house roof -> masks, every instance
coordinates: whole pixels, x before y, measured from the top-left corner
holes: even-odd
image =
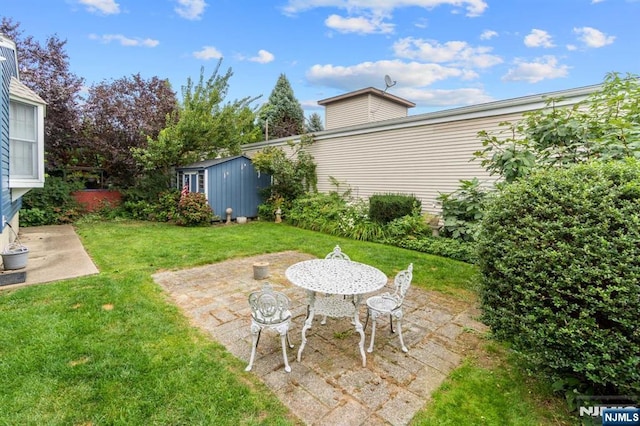
[[[429,124],[442,123],[514,113],[521,113],[544,108],[548,98],[557,98],[562,99],[555,105],[572,105],[587,98],[587,97],[601,88],[601,84],[594,85],[509,99],[414,115],[410,115],[406,117],[370,122],[347,127],[337,128],[314,133],[316,140],[332,138],[339,134],[364,134],[379,131],[385,131],[391,129],[404,128]],[[289,136],[245,145],[242,148],[256,149],[277,144],[284,145],[301,137],[299,136]]]
[[[11,77],[10,86],[10,95],[13,97],[34,103],[38,103],[44,105],[47,103],[36,93],[28,87],[22,83],[15,77]]]
[[[362,89],[325,99],[317,101],[318,105],[326,105],[348,99],[365,95],[372,95],[383,98],[391,102],[399,104],[408,108],[415,107],[415,103],[388,93],[385,91],[371,87]]]
[[[176,168],[180,170],[185,169],[205,169],[215,165],[220,164],[237,159],[243,157],[251,161],[249,157],[243,154],[242,155],[220,158],[204,160],[187,165]]]

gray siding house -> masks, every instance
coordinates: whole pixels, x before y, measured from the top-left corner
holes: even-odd
[[[257,217],[257,206],[262,203],[261,190],[271,185],[271,177],[256,171],[250,158],[244,155],[230,157],[207,160],[177,168],[177,189],[188,188],[190,192],[204,193],[210,206],[216,215],[222,219],[226,218],[226,208],[232,208],[232,219],[243,216],[250,218]]]
[[[44,187],[44,119],[46,102],[20,81],[19,76],[17,55],[15,42],[0,33],[0,219],[0,252],[15,239],[19,224],[18,212],[22,204],[22,196],[33,188]]]
[[[318,190],[325,193],[336,189],[328,178],[334,178],[351,189],[354,196],[365,198],[378,193],[398,193],[413,194],[422,201],[423,211],[438,214],[441,210],[436,198],[442,193],[449,193],[458,189],[460,180],[467,180],[477,177],[487,186],[492,185],[497,179],[482,168],[479,161],[472,161],[474,152],[483,148],[477,134],[480,130],[496,131],[500,122],[520,120],[525,112],[544,108],[546,97],[562,98],[560,105],[572,105],[583,100],[590,94],[599,89],[600,85],[585,87],[482,104],[423,114],[371,121],[370,102],[362,102],[363,91],[352,92],[353,98],[348,94],[322,101],[326,108],[327,130],[315,133],[315,142],[308,150],[317,162]],[[287,150],[287,142],[299,140],[297,136],[244,145],[243,152],[250,157],[267,146],[279,146]],[[405,100],[405,112],[411,103]]]

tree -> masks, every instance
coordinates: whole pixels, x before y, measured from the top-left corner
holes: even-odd
[[[46,111],[44,143],[45,149],[45,164],[47,171],[62,169],[74,164],[78,135],[80,118],[80,109],[79,105],[80,95],[84,80],[69,71],[69,58],[65,50],[66,41],[61,40],[55,35],[48,38],[43,46],[31,36],[23,37],[19,28],[20,24],[3,17],[0,26],[0,32],[5,34],[16,42],[20,76],[21,82],[30,88],[47,102]]]
[[[80,155],[84,165],[103,169],[113,183],[123,186],[130,186],[140,171],[138,165],[130,153],[133,148],[146,148],[148,138],[156,138],[162,129],[171,121],[178,104],[176,95],[167,80],[155,77],[145,80],[138,73],[129,78],[125,77],[109,82],[104,81],[91,87],[84,108],[84,132],[83,151]]]
[[[314,143],[313,137],[309,135],[303,135],[297,144],[291,141],[288,142],[290,156],[281,147],[269,146],[254,155],[252,162],[257,170],[272,176],[272,185],[268,188],[269,192],[267,202],[276,205],[283,202],[290,202],[307,192],[317,192],[317,182],[316,165],[312,156],[306,149]]]
[[[504,130],[490,133],[483,130],[478,134],[485,148],[473,154],[491,174],[499,174],[508,184],[525,175],[537,167],[559,166],[564,167],[593,159],[616,160],[631,157],[640,158],[640,79],[637,75],[629,74],[623,77],[618,73],[609,73],[602,84],[602,88],[583,101],[571,107],[557,107],[559,99],[552,98],[548,99],[546,108],[525,114],[522,120],[516,123],[508,122],[499,123]]]
[[[182,89],[183,102],[178,111],[156,137],[149,139],[146,147],[133,149],[134,157],[147,171],[157,171],[167,176],[173,167],[223,155],[235,155],[241,152],[241,145],[259,141],[261,137],[260,130],[255,124],[255,111],[249,106],[257,97],[248,97],[223,104],[228,91],[229,80],[233,74],[230,67],[224,75],[219,74],[220,60],[211,76],[205,80],[203,67],[197,85],[189,78],[186,85]]]
[[[310,115],[306,128],[306,131],[309,133],[319,132],[324,130],[324,127],[321,115],[315,112]]]
[[[300,104],[296,98],[289,82],[285,75],[281,74],[271,94],[267,103],[260,109],[258,122],[264,133],[265,140],[303,134],[305,128],[304,121],[304,113]]]

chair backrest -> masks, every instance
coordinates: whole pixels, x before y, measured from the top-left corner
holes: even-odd
[[[336,245],[332,252],[331,252],[325,256],[325,259],[329,259],[346,260],[350,260],[349,256],[342,252],[341,248],[337,245]]]
[[[395,289],[394,296],[398,303],[398,306],[402,304],[405,296],[410,286],[412,280],[413,264],[411,263],[406,270],[398,272],[394,280],[394,285]]]
[[[262,290],[250,293],[248,300],[252,311],[252,317],[256,322],[267,325],[282,323],[290,318],[291,314],[289,310],[290,300],[285,294],[273,290],[271,284],[267,282],[264,285]]]

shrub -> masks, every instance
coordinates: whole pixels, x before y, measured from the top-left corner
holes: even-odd
[[[369,220],[367,213],[369,205],[364,201],[348,201],[335,192],[326,194],[316,193],[301,197],[293,201],[291,209],[286,214],[287,221],[293,225],[303,228],[339,236],[366,241],[374,241],[383,238],[384,230],[382,226]]]
[[[442,216],[444,221],[444,225],[442,229],[442,235],[448,237],[465,241],[474,241],[476,236],[478,226],[483,216],[485,200],[487,193],[481,186],[480,182],[476,177],[471,180],[461,180],[459,189],[449,194],[440,194],[438,199],[442,206]]]
[[[386,225],[387,235],[391,238],[396,238],[400,239],[409,238],[418,238],[431,236],[432,232],[431,228],[422,215],[407,215],[393,220]]]
[[[213,211],[207,201],[204,193],[191,192],[181,196],[178,205],[177,217],[175,219],[177,225],[184,226],[198,226],[209,225],[214,219]]]
[[[372,221],[382,224],[386,224],[393,220],[405,216],[415,214],[421,210],[421,202],[414,195],[398,194],[374,194],[369,199],[369,216]]]
[[[407,249],[430,254],[444,257],[469,263],[475,263],[477,259],[475,243],[461,241],[449,238],[439,237],[421,236],[423,237],[409,238],[399,237],[391,238],[387,238],[381,241],[384,244],[391,245]]]
[[[629,160],[610,163],[589,163],[565,169],[552,169],[535,173],[525,180],[506,186],[486,210],[478,240],[479,267],[481,274],[481,300],[484,321],[491,327],[496,337],[507,340],[528,359],[556,378],[576,378],[601,394],[640,394],[640,333],[637,322],[640,297],[640,166],[638,161]]]
[[[83,188],[84,184],[76,182],[67,182],[63,178],[54,176],[47,176],[45,180],[45,184],[43,188],[37,188],[33,189],[23,196],[20,214],[20,226],[34,226],[71,223],[81,215],[81,209],[73,197],[72,193]]]
[[[293,201],[290,209],[285,211],[287,221],[296,226],[303,228],[326,233],[334,234],[342,213],[347,210],[347,202],[337,194],[332,192],[327,194],[323,193],[316,193],[297,198]]]
[[[123,215],[132,219],[149,221],[166,222],[178,219],[178,206],[180,199],[180,191],[176,190],[169,190],[167,191],[155,194],[156,199],[143,199],[129,198],[124,201],[122,205]]]

